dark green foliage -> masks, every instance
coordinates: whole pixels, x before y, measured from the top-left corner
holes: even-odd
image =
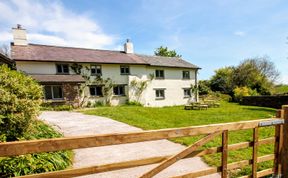
[[[160,56],[171,57],[177,57],[181,58],[182,56],[178,54],[177,53],[175,50],[170,50],[166,47],[161,46],[155,50],[154,53],[156,56]]]
[[[50,171],[62,170],[68,167],[72,164],[72,159],[73,155],[72,151],[57,151],[59,152],[54,152],[34,154],[30,154],[18,156],[4,158],[0,158],[0,177],[5,177],[25,175],[29,174],[45,172]],[[62,137],[62,135],[54,130],[49,126],[40,121],[33,121],[30,128],[29,127],[29,132],[24,135],[20,140],[29,140],[45,138],[55,138]]]
[[[198,83],[198,91],[199,95],[206,95],[210,93],[211,92],[210,85],[209,81],[207,80],[200,80]]]
[[[43,95],[41,86],[36,83],[32,78],[27,76],[22,73],[12,70],[10,70],[7,66],[3,65],[0,68],[0,131],[0,141],[13,141],[17,140],[25,134],[29,127],[31,122],[37,115],[40,107],[39,107]]]
[[[73,107],[74,106],[65,104],[61,105],[47,105],[43,104],[45,105],[41,105],[41,110],[46,111],[69,111],[73,110]]]

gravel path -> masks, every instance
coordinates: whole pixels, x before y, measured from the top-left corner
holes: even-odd
[[[185,147],[179,144],[174,143],[167,140],[159,140],[155,141],[151,141],[136,143],[99,147],[80,149],[74,150],[75,154],[73,168],[82,167],[112,163],[133,160],[159,156],[172,155],[184,149]],[[45,111],[40,115],[40,119],[45,121],[61,132],[67,137],[72,136],[78,136],[98,134],[117,133],[124,132],[141,131],[141,129],[107,118],[98,116],[85,115],[81,113],[63,111],[59,112],[49,111]],[[183,159],[156,175],[155,177],[169,177],[183,174],[207,168],[208,166],[198,157],[193,158]],[[139,167],[113,171],[85,176],[81,177],[94,178],[131,178],[138,177],[152,168],[156,166],[156,164],[152,165],[144,166]],[[204,177],[216,178],[220,177],[218,173],[213,175]]]

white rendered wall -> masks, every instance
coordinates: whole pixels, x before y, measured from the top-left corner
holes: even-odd
[[[120,64],[102,64],[102,78],[104,79],[111,78],[114,84],[126,85],[125,88],[125,92],[126,96],[113,96],[111,102],[112,105],[116,105],[123,104],[128,101],[134,101],[138,98],[134,94],[133,89],[129,85],[131,81],[136,80],[140,81],[144,81],[148,80],[147,87],[139,99],[139,102],[145,106],[158,107],[165,106],[182,105],[194,100],[194,98],[184,98],[184,93],[183,88],[189,88],[193,85],[195,85],[195,70],[191,69],[174,68],[160,67],[154,67],[143,65],[130,65],[130,75],[120,75]],[[55,62],[28,62],[16,61],[17,70],[23,71],[29,74],[56,74],[56,67]],[[151,74],[155,76],[155,70],[157,69],[164,70],[165,75],[165,79],[154,79],[150,81],[149,77]],[[98,101],[102,101],[105,99],[101,97],[90,96],[89,88],[86,88],[85,93],[88,97],[87,101],[94,103]],[[165,99],[157,100],[155,94],[155,89],[160,88],[165,89]],[[182,79],[182,72],[189,70],[190,72],[190,79]],[[90,68],[90,64],[83,64],[83,70],[85,70],[86,66]],[[73,70],[69,67],[69,74],[74,74]],[[91,73],[86,71],[89,75]]]

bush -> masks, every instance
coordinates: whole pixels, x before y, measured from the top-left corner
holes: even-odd
[[[59,105],[51,106],[53,105],[47,106],[41,106],[41,110],[46,111],[69,111],[73,110],[73,106],[72,105],[68,105],[64,104],[63,105]]]
[[[244,96],[254,96],[258,95],[257,91],[247,87],[237,87],[233,90],[234,94],[234,97],[235,101],[239,101],[237,102],[241,101]]]
[[[39,106],[43,95],[41,86],[36,83],[32,78],[27,76],[22,73],[9,69],[5,64],[0,67],[0,129],[0,141],[13,141],[17,140],[25,134],[28,129],[30,125],[32,120],[36,118],[37,115],[40,108]]]
[[[42,153],[34,154],[29,154],[18,156],[4,158],[0,158],[0,177],[4,177],[19,176],[24,175],[44,172],[51,171],[62,170],[70,166],[72,163],[73,151],[59,151],[57,152]],[[22,140],[28,140],[44,138],[53,138],[62,137],[62,135],[49,126],[40,121],[33,121],[29,129],[29,133],[27,133],[23,136]]]

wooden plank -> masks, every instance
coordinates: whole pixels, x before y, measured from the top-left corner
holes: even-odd
[[[190,136],[194,136],[204,134],[208,134],[220,131],[226,130],[230,131],[237,130],[250,129],[254,128],[258,126],[259,122],[266,121],[270,121],[274,119],[261,119],[263,120],[246,121],[218,124],[205,125],[180,128],[143,131],[126,133],[110,134],[106,134],[91,136],[75,137],[71,137],[50,139],[34,140],[26,141],[12,142],[0,143],[0,157],[20,155],[24,154],[55,151],[71,149],[75,149],[93,147],[130,143],[164,139],[181,137]]]
[[[182,151],[166,160],[161,163],[151,170],[141,176],[141,178],[150,178],[178,161],[183,158],[189,155],[189,154],[213,139],[217,136],[221,134],[223,132],[215,132],[217,133],[210,134],[196,142],[192,145],[186,148]]]
[[[252,176],[253,178],[257,178],[257,157],[258,147],[259,131],[257,127],[253,129],[253,148],[252,163]]]
[[[282,136],[281,134],[282,143],[281,148],[282,146],[281,153],[280,161],[281,163],[281,173],[283,178],[288,178],[288,145],[288,105],[283,105],[285,106],[282,106],[283,111],[283,115],[281,115],[285,121],[285,124],[283,125]]]
[[[270,169],[267,169],[257,172],[257,177],[262,177],[270,175],[272,175],[274,171],[273,168],[268,168]]]
[[[212,174],[219,172],[221,172],[221,166],[219,167],[213,167],[198,171],[173,177],[174,178],[186,178],[197,177],[204,176]],[[228,170],[239,169],[244,167],[245,166],[249,165],[253,163],[253,162],[252,158],[251,160],[245,160],[228,164],[227,167]],[[275,158],[274,154],[270,154],[272,155],[267,155],[260,157],[258,157],[258,163],[264,162],[266,161],[273,160]]]
[[[280,175],[281,173],[281,166],[279,157],[280,155],[281,148],[282,142],[281,143],[280,145],[280,133],[281,135],[283,131],[282,132],[283,126],[279,125],[276,125],[275,128],[275,137],[274,152],[275,156],[274,163],[274,175]],[[276,115],[277,118],[281,118],[281,110],[277,110]],[[281,139],[282,141],[282,137]]]
[[[150,158],[138,160],[128,161],[124,162],[107,164],[103,165],[99,165],[81,168],[67,169],[66,170],[50,172],[37,174],[22,176],[20,177],[23,178],[57,178],[61,177],[62,178],[75,177],[89,174],[105,172],[122,169],[135,167],[140,166],[148,165],[161,162],[169,158],[167,157],[152,157],[154,158]]]
[[[228,160],[228,132],[226,129],[224,132],[223,130],[222,137],[222,162],[221,160],[222,166],[222,178],[227,178],[228,176],[227,168]]]
[[[134,160],[130,161],[116,163],[110,164],[100,165],[82,168],[69,169],[61,171],[56,171],[47,173],[43,173],[35,175],[31,175],[27,177],[37,178],[38,176],[46,178],[50,177],[55,178],[60,177],[58,176],[65,177],[78,176],[90,174],[116,170],[135,167],[140,166],[159,163],[171,157],[172,156],[165,156],[161,157],[155,157],[138,160]],[[184,158],[187,158],[194,157],[196,154],[196,156],[200,156],[222,152],[222,147],[215,147],[210,149],[200,150],[194,151],[193,153]],[[251,144],[254,142],[242,142],[244,143],[240,143],[229,145],[228,146],[228,150],[235,150],[239,149],[246,148],[253,145]],[[259,140],[259,145],[262,144],[269,144],[274,142],[274,137],[270,137],[272,138],[262,139],[264,140]],[[272,157],[265,157],[263,158],[269,159]],[[230,169],[232,169],[231,164],[230,165]],[[28,176],[24,176],[22,177],[26,177]]]

